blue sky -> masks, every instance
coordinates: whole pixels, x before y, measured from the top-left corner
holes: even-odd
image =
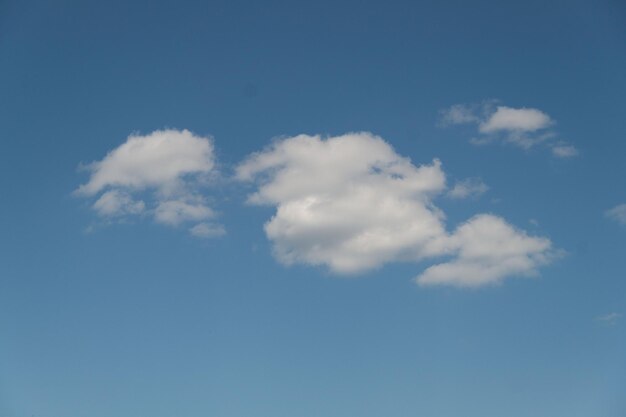
[[[626,7],[618,1],[436,2],[180,2],[10,1],[0,2],[0,190],[0,415],[5,417],[396,416],[618,417],[626,414],[626,187],[626,102]]]

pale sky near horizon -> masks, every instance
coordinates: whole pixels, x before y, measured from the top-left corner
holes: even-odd
[[[0,170],[0,417],[401,417],[405,416],[624,417],[626,403],[626,5],[618,0],[429,2],[61,1],[10,1],[0,2]]]

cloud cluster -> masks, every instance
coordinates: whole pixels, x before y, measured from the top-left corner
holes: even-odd
[[[561,158],[569,158],[578,155],[578,150],[573,146],[562,141],[555,140],[556,135],[554,131],[550,129],[555,123],[548,115],[539,109],[531,108],[516,108],[498,105],[493,101],[487,101],[480,104],[456,104],[441,112],[441,125],[446,126],[464,124],[471,124],[477,127],[478,136],[471,139],[470,142],[476,145],[482,145],[498,141],[509,143],[527,150],[538,144],[545,144],[551,149],[554,156]]]
[[[150,216],[158,223],[175,226],[185,223],[197,223],[190,231],[194,236],[209,237],[220,235],[210,231],[218,227],[205,222],[215,217],[214,211],[210,208],[202,190],[216,173],[213,143],[210,138],[197,136],[186,130],[159,130],[146,135],[132,135],[127,138],[126,142],[108,153],[102,160],[91,163],[85,167],[90,173],[90,179],[75,191],[79,196],[97,198],[92,207],[100,217],[110,220],[134,215]]]
[[[548,238],[531,236],[492,214],[477,214],[451,232],[446,229],[444,212],[433,203],[438,196],[460,199],[481,195],[489,189],[480,178],[468,178],[447,189],[445,173],[439,160],[418,166],[399,154],[380,137],[364,132],[326,138],[301,135],[277,141],[264,150],[251,155],[236,167],[235,179],[253,184],[256,189],[247,197],[250,204],[274,206],[277,212],[263,225],[276,257],[281,263],[323,266],[338,274],[356,274],[375,269],[389,263],[430,261],[430,265],[415,280],[422,285],[480,286],[499,282],[507,277],[536,275],[539,267],[550,262],[557,253]],[[159,130],[146,135],[131,135],[123,144],[109,152],[103,159],[87,165],[91,177],[74,192],[92,200],[92,208],[101,217],[109,221],[134,216],[149,217],[158,223],[175,227],[184,225],[193,237],[214,238],[226,234],[223,226],[214,222],[215,213],[208,203],[206,188],[217,173],[212,138],[197,136],[186,130]],[[483,121],[474,120],[486,132],[498,131],[514,124],[526,130],[540,129],[550,120],[536,112],[497,112]],[[473,116],[460,107],[448,115],[455,120],[467,120]],[[619,217],[617,207],[609,215]]]
[[[355,133],[324,139],[318,136],[301,135],[278,141],[265,150],[251,155],[236,168],[237,179],[258,185],[255,191],[248,197],[251,204],[276,206],[276,213],[264,226],[278,260],[287,265],[296,263],[327,266],[331,271],[342,274],[352,274],[374,269],[390,262],[444,258],[442,262],[428,268],[415,279],[422,285],[444,284],[459,286],[475,286],[499,282],[507,276],[536,275],[538,267],[547,263],[554,257],[555,252],[550,241],[545,238],[528,236],[525,232],[518,230],[499,217],[487,214],[475,216],[451,233],[446,231],[444,213],[434,205],[433,199],[445,191],[445,175],[438,160],[418,167],[407,158],[398,155],[390,145],[381,138],[368,133]],[[470,192],[456,191],[459,196]]]

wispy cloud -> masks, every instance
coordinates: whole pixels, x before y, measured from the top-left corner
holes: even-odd
[[[434,205],[434,199],[445,191],[445,176],[440,161],[415,167],[408,158],[400,156],[383,138],[364,132],[328,138],[304,135],[283,139],[263,151],[253,154],[237,167],[237,179],[254,183],[257,187],[247,200],[252,204],[276,206],[276,213],[265,225],[266,236],[272,241],[275,256],[283,264],[323,265],[338,274],[355,274],[378,268],[388,263],[402,261],[416,262],[446,256],[448,260],[428,268],[415,279],[421,285],[479,286],[499,282],[508,277],[536,275],[539,267],[550,262],[557,254],[548,238],[531,236],[507,223],[504,219],[489,213],[474,216],[451,233],[446,231],[443,212]],[[457,193],[464,196],[470,195],[472,187],[459,186]]]
[[[440,124],[443,126],[472,123],[480,124],[482,118],[476,114],[478,110],[477,105],[456,104],[440,112],[441,114]]]
[[[456,104],[446,109],[441,112],[440,125],[445,126],[468,124],[476,126],[478,136],[471,138],[470,143],[477,145],[484,145],[498,141],[511,144],[524,149],[529,149],[539,144],[547,144],[552,150],[554,157],[567,158],[578,155],[578,150],[572,145],[560,140],[556,141],[556,134],[551,128],[555,125],[555,121],[546,113],[536,108],[517,108],[500,105],[494,99],[477,104]]]
[[[601,316],[596,317],[597,321],[607,325],[614,325],[622,316],[622,314],[616,312],[612,312]]]
[[[615,206],[605,212],[605,216],[617,222],[623,226],[626,226],[626,203]]]
[[[456,182],[454,186],[447,192],[447,197],[454,199],[463,199],[473,197],[477,197],[483,194],[489,190],[489,187],[479,178],[468,178],[463,180]]]
[[[205,239],[218,237],[222,236],[226,234],[226,230],[222,225],[206,223],[199,223],[189,229],[189,231],[192,235],[196,237]]]
[[[89,180],[75,191],[77,195],[88,198],[97,198],[91,207],[101,218],[109,220],[118,219],[139,215],[150,216],[158,223],[174,226],[189,222],[197,222],[198,226],[215,217],[214,211],[209,207],[205,194],[201,191],[216,173],[213,143],[211,138],[197,136],[186,130],[170,130],[155,131],[147,135],[132,135],[122,144],[108,153],[102,160],[93,162],[85,167],[90,173]]]
[[[554,156],[561,158],[570,158],[579,155],[579,151],[574,146],[562,144],[557,144],[552,147],[552,152]]]

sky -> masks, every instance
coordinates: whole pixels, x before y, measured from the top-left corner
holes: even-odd
[[[626,5],[614,0],[384,2],[108,1],[2,1],[0,10],[0,417],[361,417],[388,416],[622,417],[626,408]]]

